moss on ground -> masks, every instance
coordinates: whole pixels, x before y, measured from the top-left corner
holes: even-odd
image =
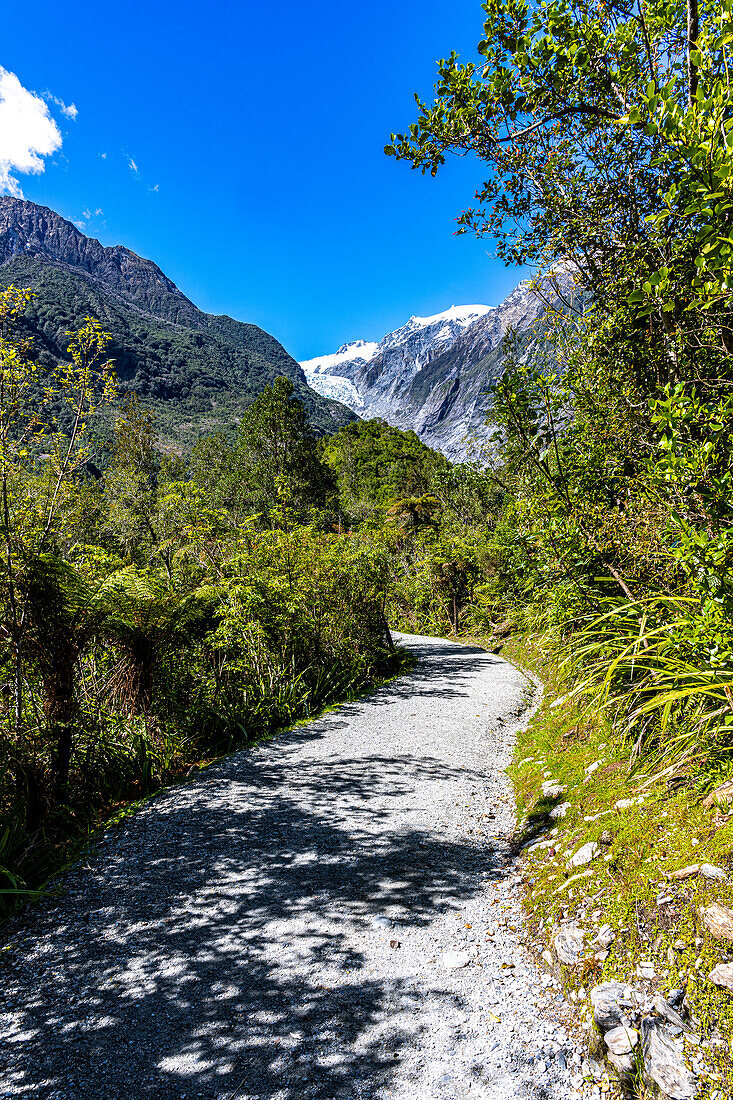
[[[517,845],[522,849],[526,905],[539,953],[548,948],[561,921],[574,921],[592,933],[608,923],[616,936],[606,952],[596,944],[597,955],[579,967],[562,967],[561,978],[567,997],[578,1004],[581,1017],[592,1036],[588,990],[597,982],[618,978],[650,993],[684,987],[700,1043],[689,1042],[690,1060],[700,1068],[700,1100],[733,1097],[733,993],[713,987],[706,976],[717,963],[733,961],[733,944],[714,939],[702,925],[698,908],[713,901],[733,905],[731,881],[714,881],[698,875],[677,882],[666,875],[689,865],[709,863],[733,874],[733,813],[705,807],[693,774],[680,786],[631,761],[631,746],[600,713],[584,713],[578,701],[566,698],[558,666],[542,637],[508,642],[504,655],[520,667],[540,676],[546,692],[535,718],[518,737],[510,774],[516,794],[518,819]],[[598,846],[597,855],[586,865],[568,868],[570,857],[590,841]],[[543,798],[541,788],[547,781],[565,786],[568,792],[556,798]],[[549,811],[567,802],[565,817],[551,819]],[[638,971],[641,963],[649,963],[654,976],[646,978]]]

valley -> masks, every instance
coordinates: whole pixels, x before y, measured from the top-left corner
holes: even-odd
[[[72,36],[66,10],[42,1],[30,30],[24,8],[4,14],[18,74],[0,66],[0,1065],[0,1094],[25,1100],[730,1100],[733,1080],[733,3],[489,0],[482,6],[411,5],[232,5],[201,20],[163,0],[140,20],[98,4]],[[220,309],[205,313],[176,283]]]

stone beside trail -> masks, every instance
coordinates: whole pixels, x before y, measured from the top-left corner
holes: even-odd
[[[52,1100],[176,1100],[358,1100],[506,1100],[517,1097],[556,1100],[591,1095],[580,1076],[580,1057],[560,995],[522,947],[519,878],[508,847],[514,808],[505,769],[518,725],[532,699],[532,687],[520,672],[494,655],[434,638],[399,637],[420,659],[412,672],[368,696],[254,748],[235,753],[186,784],[166,790],[105,836],[41,902],[15,916],[0,955],[0,1096]]]

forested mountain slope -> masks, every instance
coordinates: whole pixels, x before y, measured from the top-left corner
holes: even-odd
[[[231,428],[256,395],[279,375],[290,378],[314,425],[321,431],[334,430],[354,417],[345,407],[320,396],[308,387],[301,368],[276,339],[255,325],[205,313],[198,309],[154,263],[120,246],[105,248],[49,209],[7,195],[0,198],[0,285],[30,286],[35,296],[26,320],[43,364],[50,365],[66,357],[67,330],[76,329],[87,315],[95,316],[112,336],[111,353],[123,391],[134,391],[155,413],[167,443],[189,441],[203,432]]]

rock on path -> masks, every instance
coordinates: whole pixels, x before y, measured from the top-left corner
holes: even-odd
[[[581,1095],[578,1054],[563,1024],[560,995],[548,987],[519,942],[520,902],[507,839],[512,825],[512,792],[502,772],[509,760],[514,733],[532,695],[524,675],[494,655],[437,639],[403,636],[397,639],[418,655],[416,670],[363,699],[214,765],[187,784],[166,790],[105,836],[64,878],[60,889],[14,918],[0,960],[0,1096],[49,1100],[131,1100],[135,1098],[230,1100],[387,1100],[505,1100],[516,1097],[559,1100]]]

